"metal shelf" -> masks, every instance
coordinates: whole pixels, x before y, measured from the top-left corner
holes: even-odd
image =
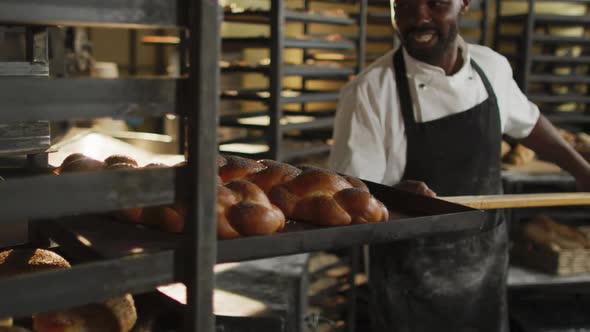
[[[323,49],[346,50],[354,49],[355,45],[353,41],[347,40],[343,40],[335,41],[316,38],[305,39],[291,38],[284,38],[284,48],[313,49]],[[267,37],[226,37],[222,39],[222,44],[224,49],[231,49],[264,48],[269,48],[271,44],[271,39]]]
[[[300,92],[294,91],[293,96],[282,96],[279,102],[283,104],[309,102],[315,102],[336,101],[339,96],[339,91],[319,92],[314,92],[310,91]],[[231,90],[222,92],[221,98],[227,100],[241,100],[267,102],[271,96],[269,91],[258,89],[242,89],[240,90]]]
[[[543,35],[537,34],[533,36],[533,41],[541,43],[554,44],[590,44],[590,37],[575,37],[557,36]]]
[[[0,199],[3,203],[0,212],[4,216],[0,222],[10,222],[21,218],[34,219],[44,219],[84,213],[105,212],[140,206],[170,204],[174,202],[175,194],[174,188],[176,171],[172,168],[152,169],[109,171],[90,173],[73,173],[57,176],[53,174],[5,180],[0,187]]]
[[[590,116],[586,114],[579,112],[549,112],[543,111],[543,114],[552,122],[558,124],[568,124],[581,123],[585,124],[590,123]]]
[[[12,77],[0,77],[0,99],[3,107],[0,113],[0,122],[31,121],[41,119],[53,121],[75,119],[85,119],[101,117],[120,117],[133,114],[139,114],[156,116],[176,112],[174,103],[179,80],[167,79],[119,79],[115,80],[86,78],[64,79]]]
[[[285,117],[285,123],[281,123],[280,128],[282,132],[293,130],[306,130],[323,128],[332,127],[334,122],[334,117],[314,117],[313,114],[303,114],[300,116],[295,116]],[[221,126],[245,128],[251,129],[268,130],[270,123],[270,118],[267,114],[255,117],[249,116],[242,117],[238,119],[226,120],[219,121]],[[308,119],[302,119],[302,117],[310,118]]]
[[[565,172],[556,173],[540,174],[534,174],[522,172],[514,171],[506,171],[502,172],[502,176],[503,180],[512,183],[518,183],[526,185],[532,184],[543,185],[558,185],[571,184],[575,185],[575,181],[573,177],[569,174]]]
[[[77,265],[69,269],[20,275],[15,277],[0,279],[0,290],[3,294],[4,301],[0,301],[0,316],[23,316],[33,313],[66,308],[89,303],[97,302],[126,293],[141,293],[152,290],[159,286],[170,283],[175,281],[174,251],[168,250],[149,254],[132,256]]]
[[[328,24],[335,25],[351,25],[356,23],[355,19],[350,17],[333,15],[318,13],[311,13],[293,10],[285,10],[284,14],[286,21],[310,23]],[[228,12],[224,13],[224,20],[228,22],[253,23],[262,24],[270,24],[270,11],[264,10],[245,10],[247,11],[236,13]]]
[[[48,25],[89,26],[130,27],[173,27],[181,25],[176,1],[158,0],[113,0],[91,1],[59,0],[32,1],[10,0],[3,0],[0,4],[0,22],[16,24]]]
[[[567,95],[569,94],[561,95],[539,94],[529,94],[528,97],[532,100],[537,102],[554,103],[564,103],[573,102],[590,103],[590,96],[586,95],[577,94],[573,95]]]
[[[35,154],[42,153],[48,150],[50,146],[50,132],[49,123],[46,121],[30,121],[32,122],[0,123],[0,156]]]
[[[267,142],[261,138],[253,137],[244,137],[220,143],[220,151],[223,153],[229,153],[252,159],[263,159],[272,157],[270,148]],[[281,150],[280,159],[286,161],[292,160],[292,159],[330,151],[331,146],[323,142],[315,142],[290,148],[287,139],[283,139],[280,149]],[[282,132],[280,127],[276,129]]]
[[[49,68],[46,63],[18,62],[0,62],[0,77],[5,76],[45,76],[45,77],[49,75]]]
[[[296,149],[290,150],[286,149],[283,153],[284,158],[287,160],[292,160],[292,159],[305,157],[311,155],[325,153],[329,152],[331,149],[331,145],[324,143],[320,144],[315,144],[311,146],[307,147],[303,150]]]
[[[586,16],[559,15],[548,14],[534,14],[534,23],[541,25],[549,24],[558,25],[585,25],[590,24],[590,17]],[[527,18],[529,14],[518,14],[516,15],[512,15],[500,16],[500,22],[519,23],[526,22]]]
[[[308,78],[345,78],[356,73],[355,69],[350,67],[340,67],[320,65],[283,65],[283,76],[300,76]],[[266,65],[232,65],[221,68],[222,73],[258,73],[266,75],[270,75],[271,66]]]
[[[533,62],[539,62],[561,64],[590,64],[590,56],[583,56],[577,57],[565,56],[543,55],[533,55],[531,58]]]
[[[350,247],[371,243],[381,243],[418,237],[428,235],[476,230],[486,227],[490,221],[484,212],[434,199],[402,192],[383,185],[368,183],[372,193],[392,211],[392,218],[387,222],[331,227],[321,227],[294,222],[289,222],[285,230],[274,235],[249,237],[217,241],[217,263],[234,262],[324,250]],[[180,236],[131,224],[118,222],[98,216],[84,218],[84,222],[80,222],[79,218],[74,218],[60,222],[61,229],[51,236],[63,247],[66,252],[79,253],[85,252],[107,258],[113,258],[130,255],[135,248],[140,248],[147,253],[176,248],[181,245]]]
[[[590,84],[590,76],[584,75],[563,75],[541,74],[532,74],[529,78],[529,82],[534,83],[551,83],[572,84],[576,84],[581,83]]]
[[[538,287],[555,286],[565,286],[575,284],[590,284],[590,274],[586,274],[571,276],[558,276],[547,274],[525,268],[514,266],[510,266],[508,273],[508,287],[513,288]]]

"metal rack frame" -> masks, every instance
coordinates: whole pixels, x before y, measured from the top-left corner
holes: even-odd
[[[156,0],[124,1],[114,0],[100,1],[50,0],[39,2],[9,0],[0,2],[0,22],[21,25],[58,25],[138,28],[149,27],[180,27],[189,32],[188,46],[191,64],[187,77],[173,80],[153,79],[111,80],[85,79],[0,78],[3,108],[0,114],[0,122],[5,123],[27,120],[61,120],[119,115],[137,111],[153,115],[172,112],[187,116],[189,125],[188,162],[186,168],[131,172],[107,172],[58,176],[44,175],[10,179],[0,184],[2,222],[11,222],[13,217],[33,219],[42,224],[49,218],[92,211],[106,211],[173,201],[181,195],[189,202],[187,229],[180,249],[81,264],[66,270],[30,274],[0,279],[0,290],[4,295],[0,301],[0,316],[23,315],[98,301],[127,292],[143,292],[172,281],[183,281],[187,286],[188,307],[185,316],[185,330],[190,331],[214,331],[214,319],[212,308],[213,266],[216,257],[215,214],[215,147],[218,97],[219,9],[215,1],[178,1]],[[35,301],[21,297],[23,292],[35,295]]]
[[[358,73],[364,66],[359,64],[356,68],[326,68],[310,65],[285,65],[283,61],[284,49],[303,49],[305,61],[308,57],[307,49],[338,50],[355,50],[364,57],[365,38],[366,6],[367,0],[347,1],[332,1],[336,3],[359,4],[359,17],[355,18],[333,17],[284,9],[285,2],[280,0],[271,0],[270,11],[247,11],[243,13],[228,14],[225,19],[229,22],[238,22],[270,25],[270,37],[236,38],[223,38],[223,49],[266,48],[270,50],[270,66],[234,66],[222,69],[222,73],[241,73],[256,72],[266,75],[269,79],[268,95],[263,97],[255,93],[260,91],[248,91],[242,90],[233,95],[222,95],[222,99],[231,100],[251,100],[264,102],[268,112],[257,112],[258,115],[268,115],[269,125],[253,125],[243,124],[236,121],[242,116],[232,116],[221,119],[221,125],[225,126],[263,130],[264,136],[256,141],[268,146],[268,152],[253,154],[243,154],[232,151],[232,153],[252,158],[269,158],[277,160],[286,160],[296,157],[330,150],[326,143],[314,146],[301,151],[284,151],[283,146],[283,138],[286,131],[295,129],[306,130],[330,127],[333,122],[333,113],[323,113],[314,121],[298,124],[281,124],[280,121],[284,115],[295,115],[295,113],[282,110],[284,104],[301,104],[303,111],[297,115],[317,115],[305,111],[305,104],[309,102],[334,101],[338,99],[338,92],[316,92],[307,90],[306,82],[310,79],[347,79],[350,75]],[[286,38],[284,34],[285,22],[303,22],[304,32],[308,32],[308,24],[350,25],[359,24],[359,36],[356,40],[328,41],[320,39],[302,39]],[[293,97],[280,96],[283,89],[282,79],[286,76],[302,76],[301,94]],[[252,142],[246,138],[222,143]],[[310,0],[305,0],[303,9],[309,9]],[[244,114],[243,117],[251,117],[251,114]]]
[[[535,93],[530,91],[531,84],[583,84],[590,87],[590,81],[587,76],[557,75],[551,72],[551,67],[556,65],[567,66],[590,64],[590,57],[587,50],[590,46],[590,39],[585,36],[576,37],[568,36],[557,36],[535,33],[537,28],[549,28],[553,26],[580,26],[586,29],[590,21],[587,16],[569,16],[554,14],[540,14],[535,12],[535,4],[544,2],[547,0],[513,0],[509,2],[526,3],[528,9],[526,14],[502,15],[503,4],[510,0],[499,0],[496,10],[497,23],[495,27],[494,46],[497,50],[502,43],[515,43],[518,50],[516,54],[504,54],[513,62],[515,79],[524,93],[534,102],[544,103],[547,107],[542,107],[543,113],[556,123],[587,129],[590,122],[588,114],[588,107],[590,103],[590,98],[586,95],[580,93],[568,94],[556,94],[547,92]],[[578,57],[549,54],[543,54],[559,45],[579,45],[586,49],[583,55]],[[574,102],[586,105],[584,112],[575,114],[564,114],[558,111],[551,105],[569,102]],[[516,24],[522,28],[522,33],[518,35],[503,33],[500,28],[504,24]],[[590,2],[582,0],[559,0],[555,2],[586,5],[590,5]],[[549,72],[538,72],[533,66],[537,64],[545,64],[549,66]],[[537,46],[543,47],[543,53],[537,54],[532,50]]]

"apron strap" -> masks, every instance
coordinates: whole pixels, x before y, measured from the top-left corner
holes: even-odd
[[[415,117],[413,109],[413,104],[411,97],[409,83],[407,76],[407,71],[404,60],[402,47],[395,52],[393,59],[396,81],[397,90],[404,122],[406,130],[413,130],[416,125]],[[497,98],[490,82],[480,66],[471,58],[471,65],[480,77],[488,94],[488,97],[492,99],[497,106]]]
[[[411,97],[409,86],[409,81],[407,77],[407,72],[401,46],[395,53],[393,58],[397,90],[405,127],[407,131],[413,130],[416,124],[415,119]]]
[[[472,58],[470,63],[480,77],[488,94],[488,97],[493,100],[496,104],[497,106],[497,100],[496,95],[489,80],[480,66],[479,66]]]

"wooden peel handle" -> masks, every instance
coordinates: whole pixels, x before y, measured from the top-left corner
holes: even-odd
[[[494,209],[517,208],[544,207],[561,206],[573,206],[590,205],[590,192],[576,192],[574,193],[549,193],[527,194],[497,195],[467,196],[439,197],[439,199],[483,210]]]

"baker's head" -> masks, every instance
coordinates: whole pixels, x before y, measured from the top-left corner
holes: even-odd
[[[467,11],[471,0],[390,0],[395,25],[396,25],[401,37],[402,43],[410,55],[419,60],[429,63],[434,63],[444,56],[451,47],[455,47],[458,33],[460,16]]]

